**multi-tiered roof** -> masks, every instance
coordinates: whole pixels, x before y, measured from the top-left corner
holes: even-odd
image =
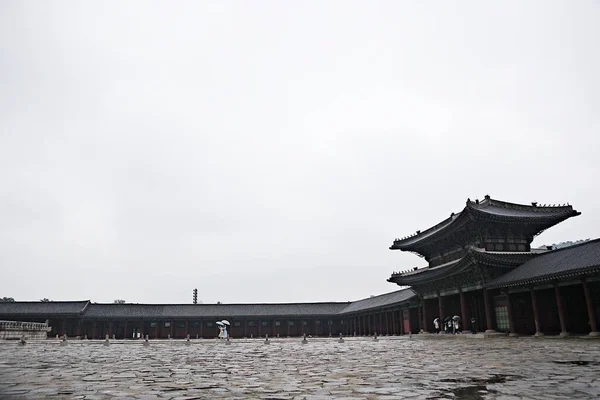
[[[511,203],[493,199],[486,195],[483,201],[468,199],[464,209],[425,231],[418,231],[414,234],[401,239],[395,239],[390,249],[414,252],[424,257],[429,263],[428,267],[414,269],[406,272],[394,273],[388,281],[404,286],[428,285],[428,290],[449,285],[449,281],[442,282],[450,277],[458,278],[463,283],[478,283],[507,272],[535,256],[536,250],[532,251],[530,245],[534,237],[549,228],[571,217],[581,214],[570,205],[539,205],[534,202],[529,205]],[[434,286],[430,284],[435,281],[439,281]]]

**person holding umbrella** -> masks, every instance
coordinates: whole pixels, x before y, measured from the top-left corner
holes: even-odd
[[[437,316],[433,321],[434,327],[437,333],[439,334],[440,332],[440,326],[439,319]]]
[[[217,321],[216,324],[219,330],[218,338],[220,339],[223,338],[224,331],[225,329],[225,325],[223,322],[219,321]]]
[[[458,315],[454,315],[452,318],[453,328],[453,332],[454,334],[459,333],[459,326],[460,318]]]
[[[221,322],[223,325],[222,337],[225,339],[227,339],[228,336],[227,327],[230,326],[230,322],[227,320],[222,320]]]
[[[446,317],[445,317],[443,321],[444,325],[444,329],[445,333],[449,333],[451,329],[451,322],[452,318],[448,316]]]

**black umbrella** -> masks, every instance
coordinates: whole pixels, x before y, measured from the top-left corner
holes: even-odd
[[[451,317],[447,316],[448,317],[445,317],[443,321],[445,322],[443,323],[446,323],[451,320]]]

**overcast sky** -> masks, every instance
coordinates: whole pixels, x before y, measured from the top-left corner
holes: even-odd
[[[535,245],[599,237],[598,181],[600,174],[600,3],[596,1],[412,1],[341,1],[40,2],[0,1],[0,295],[22,300],[41,299],[146,302],[191,302],[194,287],[204,303],[323,301],[350,301],[398,289],[385,281],[392,272],[426,264],[413,254],[387,250],[394,239],[427,228],[463,208],[467,198],[491,197],[517,203],[570,203],[583,214],[548,230],[535,240]]]

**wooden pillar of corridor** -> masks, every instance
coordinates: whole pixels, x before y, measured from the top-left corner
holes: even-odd
[[[466,304],[465,295],[462,289],[460,289],[459,295],[461,312],[462,324],[463,332],[471,331],[469,329],[465,329],[469,324],[470,319],[468,319]]]
[[[422,327],[421,332],[428,332],[427,318],[426,305],[426,300],[424,299],[421,300],[422,306]]]
[[[493,328],[493,318],[490,299],[489,293],[487,289],[483,289],[484,302],[486,318],[486,333],[492,333],[496,331]]]
[[[534,289],[532,287],[530,291],[531,297],[532,305],[534,316],[534,320],[536,331],[535,336],[542,336],[543,334],[540,329],[540,325],[539,310],[537,301],[537,297]]]
[[[584,277],[582,280],[583,289],[586,302],[587,309],[590,327],[590,336],[600,336],[600,332],[598,332],[597,327],[597,323],[595,311],[593,301],[588,285],[587,279]]]
[[[393,335],[396,335],[397,330],[396,327],[396,321],[395,317],[396,311],[392,310],[392,331]]]
[[[509,336],[518,336],[515,330],[516,326],[514,322],[514,316],[511,296],[509,291],[508,288],[505,292],[505,294],[507,302],[507,308],[509,327],[509,332],[510,330]]]
[[[438,315],[440,327],[441,327],[443,323],[444,315],[443,302],[441,294],[438,291],[438,309],[439,315]]]
[[[554,285],[556,301],[557,303],[559,318],[561,329],[560,335],[563,336],[567,336],[570,334],[567,332],[566,323],[566,317],[560,289],[558,285]]]
[[[400,334],[403,335],[404,335],[404,312],[402,308],[401,307],[399,311],[400,323]]]

